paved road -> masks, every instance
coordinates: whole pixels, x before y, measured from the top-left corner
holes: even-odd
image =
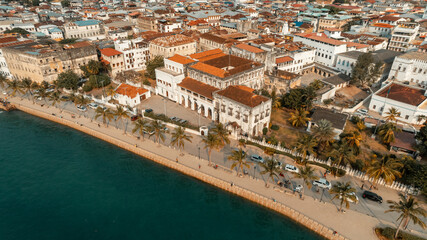
[[[339,181],[350,181],[357,190],[357,195],[359,199],[359,203],[355,204],[351,204],[350,208],[358,212],[377,218],[380,222],[383,220],[397,224],[396,221],[398,215],[394,213],[384,213],[388,208],[387,200],[398,200],[397,191],[384,187],[379,187],[379,189],[374,191],[383,197],[384,201],[382,204],[361,198],[362,191],[360,187],[362,183],[360,180],[347,175],[341,178],[337,178],[328,175],[326,178],[333,184]],[[213,163],[218,165],[223,168],[230,169],[232,163],[226,159],[233,150],[238,148],[238,141],[232,140],[230,144],[219,151],[212,151],[211,159]],[[72,102],[61,102],[58,107],[64,110],[63,114],[75,114],[77,119],[79,117],[87,117],[102,124],[102,119],[95,120],[95,110],[88,108],[87,112],[80,112]],[[208,159],[207,149],[205,149],[200,136],[193,135],[192,144],[186,143],[185,148],[185,152],[194,156]],[[304,196],[327,202],[330,202],[335,205],[338,211],[339,205],[339,200],[332,200],[331,194],[327,191],[317,190],[316,186],[309,189],[304,189]],[[270,185],[274,185],[271,180],[267,180],[266,176],[260,174],[261,168],[257,163],[253,163],[252,167],[248,171],[250,176],[269,182]],[[131,121],[124,121],[123,123],[111,121],[110,125],[121,129],[126,128],[128,133],[133,128]],[[265,157],[262,151],[256,147],[248,145],[244,150],[246,151],[248,156],[255,154]],[[284,172],[284,177],[282,181],[290,179],[293,186],[303,183],[301,179],[296,179],[290,172]],[[278,155],[274,156],[281,162],[283,166],[286,164],[291,164],[295,165],[294,161],[288,157]],[[171,135],[167,132],[165,140],[162,144],[166,146],[170,145]],[[317,166],[313,166],[316,170],[316,175],[322,176],[324,172],[323,168]],[[418,226],[411,224],[410,229],[425,233],[425,231]],[[45,106],[49,106],[51,102],[42,100],[43,101],[36,101],[36,104],[45,104]],[[289,186],[290,190],[293,187]]]

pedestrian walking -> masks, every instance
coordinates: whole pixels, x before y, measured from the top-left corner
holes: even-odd
[[[199,163],[199,168],[200,170],[201,166]]]
[[[372,190],[372,186],[373,188],[372,184],[369,189]]]
[[[178,156],[176,159],[176,163],[178,163]]]
[[[362,184],[361,188],[363,191],[364,187],[364,184]]]

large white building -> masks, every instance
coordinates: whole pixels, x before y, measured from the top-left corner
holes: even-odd
[[[294,38],[294,42],[301,42],[308,46],[316,49],[315,62],[323,65],[328,67],[332,67],[335,65],[336,55],[347,51],[347,43],[345,42],[329,38],[325,34],[321,33],[302,33],[300,34],[295,34]]]
[[[395,81],[404,82],[408,82],[412,84],[418,85],[420,87],[427,88],[427,53],[423,52],[409,52],[396,57],[394,61],[391,69],[389,75],[389,79]]]
[[[376,92],[372,97],[369,106],[369,110],[377,112],[382,116],[387,116],[387,112],[392,108],[396,109],[401,113],[397,120],[408,123],[417,124],[417,118],[422,115],[427,116],[427,90],[392,82],[388,84]]]
[[[66,38],[80,38],[94,40],[98,40],[103,39],[105,38],[104,29],[101,25],[101,22],[97,20],[89,19],[91,20],[79,21],[71,22],[64,24],[65,39]]]
[[[134,71],[142,70],[146,68],[146,63],[149,59],[148,45],[145,41],[140,38],[137,39],[123,40],[116,40],[114,43],[115,49],[123,53],[125,67],[124,70],[136,70]]]
[[[410,49],[410,44],[416,37],[418,33],[420,27],[418,23],[406,22],[402,23],[401,23],[392,31],[392,35],[388,48],[390,50],[404,52]]]

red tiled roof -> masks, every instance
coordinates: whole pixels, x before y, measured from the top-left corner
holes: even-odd
[[[225,77],[226,71],[222,69],[214,67],[215,66],[208,65],[204,63],[200,62],[199,62],[195,64],[190,67],[204,72],[205,72],[214,76],[220,77],[223,78]]]
[[[285,62],[289,62],[294,60],[292,57],[288,56],[283,56],[285,57],[276,58],[276,64],[284,63]]]
[[[299,33],[301,34],[296,34],[294,35],[310,39],[319,41],[325,43],[337,46],[342,45],[347,43],[341,41],[329,38],[324,34],[312,33]]]
[[[427,98],[424,94],[426,90],[417,89],[402,85],[393,83],[389,86],[385,88],[380,92],[376,95],[386,98],[401,102],[415,106],[419,105],[427,99]]]
[[[18,41],[16,37],[3,37],[5,38],[0,38],[0,42],[1,44],[6,43]]]
[[[177,54],[175,54],[175,55],[167,59],[169,59],[170,60],[184,65],[187,64],[195,62],[195,61],[187,57]]]
[[[116,89],[116,93],[121,95],[125,95],[131,98],[132,99],[136,97],[138,93],[140,95],[141,95],[147,92],[148,92],[148,90],[143,88],[136,87],[123,83],[119,85],[120,86]]]
[[[190,55],[188,56],[194,59],[199,59],[204,57],[213,55],[221,53],[223,53],[221,49],[212,49],[214,50],[210,50],[202,52],[196,53]]]
[[[402,18],[398,17],[395,17],[387,15],[382,17],[381,16],[380,20],[391,21],[395,22],[396,21]]]
[[[269,99],[263,96],[259,95],[257,95],[252,92],[255,90],[244,86],[235,85],[237,86],[230,86],[220,91],[216,92],[216,94],[220,95],[237,102],[243,104],[252,108],[257,106],[264,102],[267,102]]]
[[[213,95],[212,97],[213,92],[218,91],[219,89],[207,84],[201,82],[191,78],[187,77],[183,79],[181,83],[178,84],[178,86],[189,90],[197,93],[203,96],[213,100]]]
[[[376,24],[371,25],[375,27],[388,28],[393,28],[394,26],[389,24],[383,23],[374,23]]]
[[[346,42],[347,47],[356,47],[356,49],[365,48],[369,47],[369,45],[357,43],[351,42]]]
[[[237,48],[239,48],[250,52],[257,53],[261,53],[265,51],[261,49],[244,43],[242,43],[234,46]]]
[[[123,53],[119,51],[112,48],[103,48],[105,49],[101,49],[100,51],[102,55],[108,56],[108,57],[122,54]]]

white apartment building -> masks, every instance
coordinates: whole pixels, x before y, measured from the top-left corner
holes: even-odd
[[[164,59],[164,67],[162,67],[155,69],[156,75],[156,94],[163,96],[173,101],[177,102],[180,100],[177,91],[178,87],[177,86],[185,77],[186,68],[188,64],[195,62],[195,61],[187,57],[186,57],[177,54],[167,59]]]
[[[404,22],[405,23],[400,23],[392,32],[392,36],[389,43],[388,48],[390,50],[402,52],[405,52],[410,49],[410,44],[416,37],[418,33],[420,27],[418,23]]]
[[[162,23],[160,19],[159,22],[159,31],[164,33],[168,32],[172,32],[174,30],[183,28],[182,27],[182,23],[180,22],[168,22]]]
[[[424,89],[422,89],[392,82],[388,84],[376,92],[372,97],[369,106],[369,110],[374,111],[378,113],[382,116],[387,116],[387,112],[392,108],[395,108],[401,113],[397,120],[408,123],[415,124],[417,123],[417,117],[421,115],[427,116],[427,91]]]
[[[142,88],[133,86],[123,83],[122,83],[116,88],[115,93],[116,93],[114,97],[119,103],[119,104],[127,106],[128,105],[133,108],[134,107],[138,105],[144,100],[152,96],[149,90]]]
[[[64,24],[65,39],[66,38],[80,38],[94,40],[98,40],[103,39],[105,38],[104,29],[101,25],[101,22],[97,20],[92,19],[88,20],[71,22]]]
[[[135,39],[124,40],[126,39],[116,40],[114,43],[115,49],[123,53],[125,68],[124,70],[136,70],[134,71],[143,70],[146,68],[146,63],[149,59],[148,45],[143,39],[139,38]]]
[[[419,87],[427,88],[427,52],[409,52],[396,57],[394,61],[389,75],[389,79],[394,81],[405,82],[409,82],[412,84],[418,84]]]
[[[301,48],[301,49],[287,53],[287,55],[285,56],[277,57],[275,61],[278,70],[282,70],[298,74],[301,74],[306,70],[313,67],[313,62],[314,64],[316,54],[316,50],[312,48]]]
[[[389,24],[383,23],[375,23],[371,25],[370,25],[368,29],[369,32],[371,33],[378,34],[379,37],[390,37],[393,29],[394,29],[395,26]]]
[[[0,43],[0,74],[1,74],[7,78],[10,79],[13,77],[10,71],[3,53],[3,47],[9,47],[11,46],[25,44],[33,42],[32,40],[28,40],[20,41],[15,37],[5,37],[7,38],[2,38],[2,43]]]
[[[293,42],[301,42],[306,45],[315,49],[316,51],[314,62],[318,63],[328,67],[332,67],[335,65],[336,55],[347,51],[347,43],[329,38],[323,33],[303,33],[299,34],[295,34]]]
[[[263,128],[267,127],[270,121],[271,109],[271,99],[253,93],[254,89],[249,88],[245,86],[234,85],[213,93],[215,109],[215,118],[220,122],[231,128],[235,134],[243,134],[254,135],[254,136],[262,134]]]
[[[44,26],[40,26],[37,30],[41,32],[47,36],[49,36],[53,39],[56,40],[60,40],[64,39],[64,35],[61,29],[60,29],[55,25],[42,25]]]
[[[105,48],[100,50],[103,63],[110,66],[111,70],[111,75],[114,79],[115,78],[117,74],[125,70],[124,57],[123,53],[114,49],[110,48]]]

